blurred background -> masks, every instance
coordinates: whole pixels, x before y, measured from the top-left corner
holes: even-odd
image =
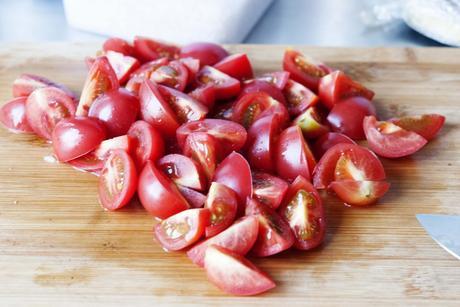
[[[443,46],[442,42],[452,45],[460,45],[460,0],[409,0],[405,1],[351,0],[170,0],[166,1],[144,0],[0,0],[0,41],[77,41],[100,40],[108,35],[129,38],[136,34],[144,35],[179,43],[204,40],[226,43],[294,44],[333,46]]]

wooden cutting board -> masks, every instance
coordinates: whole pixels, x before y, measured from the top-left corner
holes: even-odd
[[[50,146],[32,136],[16,135],[0,130],[0,305],[55,306],[88,304],[138,306],[142,305],[201,304],[217,305],[240,304],[365,305],[420,305],[427,304],[458,305],[460,301],[460,262],[447,253],[428,237],[415,218],[416,213],[460,214],[460,50],[431,48],[421,49],[356,49],[295,47],[344,71],[376,91],[375,103],[382,118],[432,112],[447,115],[447,122],[439,136],[413,157],[396,160],[382,159],[392,186],[389,193],[375,206],[367,208],[348,208],[331,197],[325,197],[329,226],[327,238],[323,247],[311,252],[290,251],[267,259],[256,259],[255,263],[272,276],[278,285],[276,289],[258,297],[247,298],[224,295],[206,280],[204,271],[196,267],[181,253],[165,253],[152,239],[152,218],[145,213],[137,201],[126,209],[113,213],[103,212],[97,201],[97,178],[64,165],[46,162],[44,157],[51,153]],[[86,71],[83,56],[94,54],[99,45],[89,44],[15,44],[0,46],[0,101],[7,101],[11,95],[11,85],[16,76],[24,72],[36,73],[68,85],[75,91],[81,89]],[[241,45],[228,47],[233,52],[248,52],[257,72],[280,70],[284,46],[262,46]]]

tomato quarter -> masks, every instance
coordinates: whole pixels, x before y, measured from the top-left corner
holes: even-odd
[[[284,180],[275,176],[271,175],[267,173],[259,172],[252,172],[253,186],[253,197],[263,204],[271,208],[276,210],[280,205],[289,187],[288,183]]]
[[[205,189],[207,184],[205,176],[202,172],[199,164],[190,158],[182,155],[176,154],[170,154],[165,156],[158,160],[157,165],[167,176],[177,184],[183,186],[201,191]]]
[[[222,60],[229,55],[227,51],[219,45],[212,43],[196,42],[198,43],[192,43],[188,45],[184,46],[180,49],[180,57],[183,58],[191,57],[199,60],[201,65],[201,66],[212,65],[217,63]]]
[[[390,119],[390,123],[391,122],[400,127],[406,130],[414,132],[422,136],[428,141],[432,139],[436,136],[443,126],[445,121],[445,117],[441,115],[437,114],[424,114],[419,116],[408,116],[397,118]]]
[[[29,124],[26,117],[26,105],[27,97],[17,97],[9,101],[3,105],[0,110],[0,121],[6,128],[12,132],[17,133],[28,133],[33,132],[32,128]]]
[[[236,217],[238,205],[238,201],[236,193],[231,189],[224,185],[214,181],[210,186],[206,202],[204,207],[209,209],[211,213],[210,224],[205,230],[206,237],[212,237],[223,231],[231,225]]]

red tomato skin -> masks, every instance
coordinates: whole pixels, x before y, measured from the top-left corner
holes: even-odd
[[[174,183],[160,170],[149,160],[144,167],[139,177],[138,194],[141,203],[150,214],[161,219],[165,219],[171,216],[187,209],[190,207],[186,200],[181,194]]]
[[[240,154],[236,152],[233,152],[224,159],[218,166],[214,175],[213,181],[223,184],[235,191],[238,197],[238,211],[239,215],[242,215],[245,207],[246,199],[252,197],[252,176],[250,166],[244,157]]]
[[[195,80],[195,77],[198,72],[200,68],[200,62],[198,59],[190,58],[192,57],[189,57],[185,58],[180,58],[179,61],[187,68],[188,72],[188,81],[187,83],[189,84]]]
[[[194,132],[187,137],[185,145],[183,150],[183,154],[193,159],[200,165],[200,169],[202,170],[209,182],[210,182],[214,176],[217,164],[221,156],[220,147],[217,141],[213,136],[208,134],[204,132]]]
[[[201,66],[212,65],[217,63],[222,60],[230,54],[227,51],[219,45],[212,43],[198,42],[183,46],[180,50],[180,57],[183,58],[191,57],[199,60]]]
[[[248,130],[248,135],[246,144],[248,161],[253,168],[269,172],[275,172],[275,159],[274,153],[276,144],[276,140],[280,133],[281,129],[281,120],[279,115],[274,114],[272,115],[263,117],[255,121]]]
[[[149,79],[151,75],[156,69],[169,63],[169,60],[166,58],[160,58],[153,61],[147,62],[143,64],[131,74],[129,79],[125,86],[125,88],[137,96],[139,95],[139,91],[144,79]]]
[[[159,84],[159,91],[165,101],[167,101],[175,113],[177,119],[182,123],[191,121],[195,121],[204,119],[208,112],[208,108],[199,102],[188,95],[172,88],[167,87]]]
[[[364,181],[346,180],[341,181],[335,181],[330,184],[328,188],[333,190],[341,200],[348,205],[357,206],[367,206],[373,204],[389,190],[390,186],[389,182],[383,181]],[[361,187],[364,184],[369,185],[368,190],[364,196],[360,191]]]
[[[113,51],[121,53],[125,55],[126,56],[131,56],[134,54],[134,50],[133,46],[123,39],[115,37],[111,37],[113,38],[108,38],[103,44],[102,48],[105,52],[109,51]]]
[[[74,100],[78,99],[75,94],[75,93],[62,84],[56,83],[44,77],[32,74],[22,74],[13,81],[12,89],[13,97],[21,97],[28,96],[35,90],[39,88],[46,87],[55,87],[63,91],[70,97]]]
[[[308,179],[311,179],[311,173],[316,164],[316,162],[309,148],[302,135],[301,129],[297,126],[292,126],[285,129],[280,135],[278,141],[276,153],[276,166],[278,175],[289,182],[292,182],[299,174]]]
[[[380,156],[388,158],[398,158],[410,155],[416,152],[426,145],[427,140],[415,132],[405,130],[398,127],[401,130],[388,134],[382,133],[378,127],[379,123],[374,116],[366,116],[363,122],[364,130],[369,147],[377,154]]]
[[[59,121],[65,118],[75,117],[76,109],[75,101],[63,91],[54,87],[44,87],[37,89],[28,96],[26,103],[26,118],[29,125],[37,135],[48,140],[52,139],[52,132]]]
[[[140,120],[132,124],[130,128],[127,133],[130,137],[134,139],[135,147],[133,151],[133,159],[139,171],[141,170],[147,161],[151,160],[155,162],[157,160],[164,155],[165,148],[165,144],[163,139],[160,133],[148,123],[144,121]]]
[[[82,117],[75,117],[73,118],[66,118],[59,121],[54,130],[52,135],[52,139],[54,151],[59,161],[66,162],[82,156],[93,150],[105,139],[106,135],[105,129],[102,122],[94,118]]]
[[[250,199],[248,198],[246,206],[245,214],[249,216],[256,216],[259,220],[259,226],[258,237],[251,250],[251,254],[260,257],[267,257],[281,252],[290,248],[294,244],[295,238],[291,230],[289,225],[276,211],[254,199]]]
[[[334,146],[334,145],[342,143],[351,144],[356,144],[352,139],[345,135],[340,133],[334,132],[329,132],[319,137],[315,142],[312,148],[316,158],[319,160],[324,154],[327,150]]]
[[[374,96],[374,92],[360,84],[354,81],[342,71],[335,71],[321,78],[318,89],[319,96],[320,100],[328,109],[332,109],[334,105],[344,99],[352,97],[361,96],[371,101]]]
[[[214,87],[215,92],[215,96],[217,100],[223,100],[232,98],[236,96],[240,93],[241,88],[241,84],[239,80],[232,77],[218,70],[211,66],[205,66],[196,74],[196,83],[198,87],[210,85]]]
[[[389,121],[402,128],[406,130],[415,132],[423,137],[428,141],[432,140],[436,136],[443,126],[445,121],[445,117],[441,115],[437,114],[424,114],[420,116],[407,116],[399,118],[393,118],[389,120]]]
[[[203,207],[206,201],[206,197],[203,193],[199,192],[187,187],[179,185],[177,185],[178,188],[182,195],[187,201],[191,207],[192,208],[199,208]]]
[[[175,89],[181,92],[184,91],[189,81],[188,70],[180,61],[175,60],[170,62],[166,65],[161,66],[156,69],[151,73],[150,78],[153,82],[167,86]]]
[[[275,210],[279,207],[290,185],[284,180],[278,177],[271,175],[267,173],[259,172],[253,172],[252,176],[253,180],[253,197],[263,204]]]
[[[283,90],[283,94],[285,95],[287,104],[288,111],[291,116],[298,116],[307,109],[317,104],[319,100],[318,96],[312,91],[306,87],[299,83],[289,79],[286,84]]]
[[[199,87],[188,93],[188,95],[200,102],[210,110],[213,108],[215,101],[215,90],[213,86],[209,85],[210,86]]]
[[[32,133],[33,131],[28,122],[26,116],[26,106],[27,96],[17,97],[9,101],[3,105],[0,110],[0,122],[10,131],[16,133]]]
[[[327,118],[327,120],[333,131],[341,133],[355,140],[360,140],[365,139],[363,128],[363,123],[364,117],[371,115],[376,116],[376,111],[375,107],[371,101],[363,97],[350,97],[352,98],[345,99],[334,105]]]
[[[214,245],[207,249],[205,259],[205,267],[208,279],[221,290],[229,294],[243,296],[247,296],[259,294],[268,291],[276,286],[272,279],[253,264],[242,256],[227,249]],[[222,263],[231,264],[227,267],[223,267]]]
[[[239,93],[238,99],[247,94],[252,93],[265,92],[274,99],[280,102],[284,105],[287,105],[286,100],[282,92],[278,87],[271,83],[256,79],[254,80],[249,80],[243,83],[240,94]]]
[[[88,116],[97,118],[103,122],[104,122],[107,129],[107,133],[109,137],[114,137],[126,134],[131,126],[137,119],[140,109],[139,99],[134,95],[125,89],[121,88],[120,89],[108,91],[100,96],[94,101],[89,110]]]
[[[204,233],[206,225],[209,225],[210,211],[204,208],[191,208],[193,209],[188,209],[171,216],[168,218],[156,224],[154,228],[154,235],[157,241],[161,244],[164,249],[171,251],[176,251],[181,250],[191,245],[201,238]],[[186,223],[190,229],[187,233],[178,238],[174,239],[169,237],[164,227],[177,221],[182,221],[182,223]]]
[[[279,210],[280,214],[288,221],[295,237],[294,247],[300,250],[311,250],[321,245],[325,238],[327,225],[325,214],[324,205],[318,192],[311,183],[301,176],[298,176],[289,188],[282,204]],[[300,227],[296,223],[297,217],[289,218],[289,207],[290,203],[300,189],[308,193],[313,199],[315,203],[315,207],[308,209],[308,219],[312,218],[316,218],[316,225],[319,229],[314,237],[308,239],[299,237],[300,235],[296,230],[295,226]],[[312,223],[309,219],[307,223]],[[295,208],[291,209],[295,211]]]
[[[190,158],[186,156],[178,154],[169,154],[158,160],[157,165],[167,176],[177,184],[190,188],[202,191],[207,187],[206,179],[203,173],[199,164]]]
[[[257,80],[264,81],[269,83],[275,86],[280,90],[282,91],[285,87],[289,79],[290,73],[286,71],[274,71],[276,72],[266,73],[256,77]]]
[[[228,228],[215,236],[207,239],[207,240],[199,242],[188,251],[187,255],[192,261],[192,262],[201,267],[204,267],[204,259],[206,250],[209,246],[214,245],[221,246],[241,255],[245,255],[250,251],[257,239],[259,226],[259,223],[257,218],[253,216],[246,216],[248,217],[243,217],[237,221]]]
[[[236,217],[238,205],[238,201],[236,193],[231,189],[224,185],[216,182],[213,182],[210,187],[205,205],[205,208],[209,209],[211,213],[211,220],[210,225],[206,227],[205,234],[207,238],[214,236],[226,229],[232,224]]]
[[[179,124],[174,112],[164,99],[159,90],[158,86],[149,80],[145,80],[141,86],[139,94],[140,102],[140,108],[141,118],[150,124],[164,136],[170,138],[174,137]]]
[[[136,69],[140,67],[140,63],[135,57],[127,56],[121,53],[113,51],[107,51],[105,54],[117,77],[118,81],[120,85],[124,85],[128,81],[130,76]],[[94,58],[89,64],[87,61],[87,65],[89,65],[89,70],[94,62]]]
[[[135,36],[133,41],[134,49],[134,53],[137,58],[142,62],[146,62],[158,59],[158,58],[165,57],[171,60],[178,58],[179,52],[179,48],[173,45],[168,44],[153,40],[149,38],[139,36]]]
[[[138,180],[135,165],[128,153],[124,150],[120,149],[116,149],[111,152],[109,156],[106,160],[100,176],[98,188],[99,192],[99,201],[103,208],[112,211],[122,208],[128,204],[136,191]],[[106,175],[109,172],[107,168],[116,167],[118,166],[110,165],[113,163],[117,164],[119,163],[123,164],[123,170],[121,176],[124,176],[121,180],[123,183],[123,187],[114,200],[109,199],[106,190],[107,186],[105,181],[110,174]]]
[[[253,78],[253,71],[252,66],[248,57],[245,53],[239,53],[233,54],[228,56],[220,61],[214,65],[215,68],[228,75],[239,80],[244,80]]]

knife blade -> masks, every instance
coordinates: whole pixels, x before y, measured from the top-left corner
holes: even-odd
[[[460,216],[450,215],[421,214],[417,214],[416,216],[419,222],[424,228],[429,235],[443,248],[448,252],[455,257],[460,260]]]

